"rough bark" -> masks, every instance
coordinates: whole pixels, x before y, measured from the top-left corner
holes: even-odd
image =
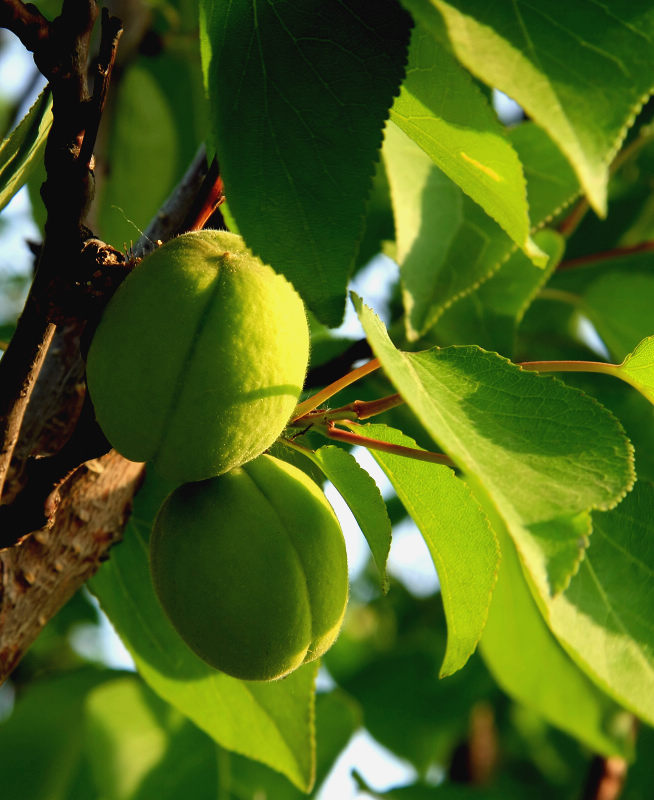
[[[81,466],[60,490],[61,498],[52,527],[32,534],[23,544],[0,552],[0,683],[8,676],[47,622],[97,569],[109,550],[120,538],[131,508],[132,498],[142,478],[143,465],[128,461],[112,451],[105,456]]]

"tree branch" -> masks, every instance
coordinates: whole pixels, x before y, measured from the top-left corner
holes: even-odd
[[[143,465],[127,461],[113,451],[106,456],[81,467],[63,487],[61,501],[51,531],[41,531],[28,538],[23,545],[0,553],[0,683],[9,675],[46,623],[95,572],[113,544],[119,540],[131,509],[131,500],[142,479]]]
[[[50,23],[38,10],[35,6],[25,4],[19,0],[0,0],[0,26],[13,32],[30,52],[42,49],[50,34]]]
[[[102,34],[100,48],[95,69],[94,93],[90,103],[87,123],[83,141],[78,160],[82,164],[92,170],[92,158],[100,122],[105,104],[119,40],[123,31],[121,20],[110,15],[107,9],[102,8]]]
[[[0,550],[13,546],[24,537],[37,530],[51,527],[60,501],[60,488],[76,469],[86,462],[108,453],[111,447],[96,421],[93,407],[87,396],[73,434],[56,454],[43,458],[31,458],[26,465],[26,474],[22,490],[13,503],[0,506]]]
[[[186,223],[196,202],[196,198],[207,178],[208,168],[205,148],[202,144],[182,179],[150,223],[145,233],[139,240],[134,248],[136,257],[143,257],[153,250],[161,243],[186,230]]]
[[[583,792],[582,800],[617,800],[621,793],[626,778],[627,768],[627,762],[621,757],[617,756],[609,757],[595,756],[591,763],[586,785]]]
[[[93,192],[91,175],[87,166],[76,163],[84,133],[84,105],[88,99],[86,80],[89,38],[97,13],[94,0],[64,0],[61,16],[46,25],[37,13],[20,3],[3,3],[2,8],[9,22],[31,32],[35,61],[51,82],[53,97],[53,123],[45,150],[46,179],[41,191],[48,213],[45,239],[33,283],[15,333],[0,363],[0,498],[2,493],[26,408],[55,330],[54,321],[48,316],[48,308],[53,301],[51,289],[61,271],[70,276],[79,257],[83,237],[82,220]]]

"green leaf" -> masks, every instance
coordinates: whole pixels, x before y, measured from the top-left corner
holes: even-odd
[[[411,0],[406,4],[419,19],[425,19],[435,33],[442,36],[443,22],[447,32],[445,39],[461,62],[475,75],[490,86],[500,89],[520,104],[531,118],[545,129],[569,159],[591,203],[601,216],[605,214],[609,163],[619,148],[628,129],[654,86],[654,10],[646,0],[627,4],[617,0],[598,3],[593,0],[551,0],[545,6],[521,0],[511,3],[489,3],[479,0]],[[434,8],[442,15],[442,21],[434,18]]]
[[[407,336],[412,340],[417,339],[433,326],[443,312],[454,300],[467,293],[493,273],[514,249],[514,244],[492,219],[448,178],[417,145],[391,121],[387,126],[383,152],[389,178],[397,231],[397,259],[400,264]]]
[[[635,350],[626,357],[622,364],[612,368],[616,376],[632,385],[646,397],[654,405],[654,336],[650,336],[639,343]]]
[[[527,535],[536,542],[540,552],[544,555],[544,564],[548,586],[552,595],[556,595],[567,588],[573,575],[577,573],[589,543],[589,537],[592,531],[592,522],[589,512],[582,512],[575,515],[571,514],[529,526]],[[519,525],[513,525],[512,529],[516,540],[521,539],[524,534]]]
[[[639,273],[630,274],[616,271],[603,274],[590,284],[584,294],[582,308],[592,322],[600,336],[613,356],[618,359],[624,358],[639,342],[654,333],[654,320],[651,315],[654,304],[654,275]]]
[[[299,5],[288,3],[253,4],[248,0],[237,0],[228,4],[202,0],[201,27],[203,61],[210,102],[210,118],[230,209],[249,248],[290,279],[320,320],[334,327],[343,317],[346,283],[353,267],[364,228],[367,195],[370,191],[383,123],[402,78],[409,37],[410,18],[395,1],[372,5],[361,0],[312,0]],[[225,81],[227,74],[239,78]]]
[[[466,485],[447,467],[375,450],[370,452],[387,475],[404,506],[418,527],[427,545],[438,574],[448,628],[447,646],[440,672],[441,679],[462,668],[476,647],[485,624],[500,558],[497,541],[484,514]],[[415,448],[417,443],[397,431],[384,425],[351,426],[355,432],[390,443]]]
[[[355,730],[361,725],[361,711],[357,703],[340,689],[329,692],[316,694],[316,734],[317,756],[316,785],[312,793],[312,797],[319,795],[321,782],[326,778],[338,756],[343,751]],[[229,776],[229,788],[232,795],[240,800],[256,800],[256,798],[270,798],[276,800],[301,800],[307,796],[291,784],[280,775],[257,763],[232,754],[224,754],[228,758]]]
[[[430,159],[390,122],[387,127],[383,153],[389,175],[397,229],[398,255],[401,271],[408,338],[415,339],[424,334],[438,321],[445,310],[496,274],[515,249],[515,245],[501,228],[436,167]],[[577,195],[578,184],[568,164],[544,131],[532,124],[522,124],[511,132],[511,140],[525,166],[534,229],[543,225]],[[546,280],[541,271],[531,268],[526,272],[536,275],[533,281]],[[473,296],[474,309],[483,308],[483,302]]]
[[[572,656],[599,685],[619,702],[650,724],[654,724],[654,605],[654,485],[638,481],[631,493],[616,508],[605,513],[594,513],[591,545],[577,575],[573,579],[565,592],[553,598],[540,594],[553,631]]]
[[[635,763],[629,766],[623,791],[620,796],[621,800],[646,800],[654,779],[654,764],[651,758],[651,754],[654,750],[654,729],[644,726],[638,732],[636,745],[637,751]]]
[[[154,59],[142,57],[129,65],[119,83],[108,144],[107,165],[99,178],[98,222],[102,236],[118,248],[139,237],[188,166],[204,128],[200,110],[205,101],[197,92],[201,87],[199,67],[184,53],[166,52]]]
[[[618,417],[634,447],[635,453],[635,469],[639,480],[654,481],[654,406],[650,400],[627,383],[591,373],[568,373],[564,376],[566,380],[574,380],[574,384],[595,397]]]
[[[317,788],[327,778],[338,755],[344,750],[352,736],[361,727],[362,721],[361,709],[355,700],[338,688],[330,692],[318,694],[316,698],[316,731],[317,753],[316,784]]]
[[[617,253],[613,255],[603,252],[588,254],[570,266],[575,267],[558,271],[552,278],[551,285],[555,288],[578,295],[584,294],[594,281],[612,273],[620,273],[624,275],[647,275],[651,273],[652,251],[645,250],[623,254]]]
[[[114,674],[110,670],[84,669],[37,682],[25,687],[17,700],[11,717],[0,726],[0,751],[2,755],[2,795],[8,798],[23,797],[30,800],[68,800],[70,787],[82,759],[84,735],[83,726],[83,705],[85,694]]]
[[[386,243],[394,240],[395,236],[393,212],[390,195],[390,189],[383,158],[377,163],[371,191],[368,200],[365,222],[364,233],[361,240],[357,257],[357,268],[365,266],[372,258],[383,251]]]
[[[583,741],[592,749],[605,755],[614,754],[631,755],[628,719],[617,705],[593,683],[565,652],[545,623],[525,581],[515,548],[501,519],[494,513],[492,523],[501,543],[502,561],[486,627],[481,642],[481,654],[499,685],[512,697],[536,711],[551,723]]]
[[[536,234],[534,240],[549,257],[546,269],[535,267],[521,251],[515,251],[496,273],[469,295],[461,299],[446,310],[435,332],[440,342],[475,343],[479,346],[510,355],[513,351],[517,328],[526,310],[539,290],[546,282],[560,260],[565,244],[563,237],[554,231],[547,229]]]
[[[337,446],[324,446],[315,451],[308,451],[304,454],[318,465],[328,480],[332,483],[348,505],[368,542],[373,558],[379,572],[384,593],[388,591],[388,579],[386,573],[386,565],[391,543],[391,525],[382,496],[374,480],[358,463],[350,453]]]
[[[110,173],[100,195],[99,225],[102,236],[118,249],[138,238],[165,199],[175,181],[178,142],[173,111],[165,94],[150,72],[135,63],[126,72],[120,84],[110,141],[109,157]]]
[[[574,516],[593,508],[605,510],[616,505],[633,484],[633,450],[616,418],[593,399],[557,380],[526,372],[502,357],[473,346],[438,349],[408,354],[396,350],[380,320],[354,296],[355,306],[374,353],[379,358],[386,373],[423,425],[475,485],[479,484],[501,512],[522,555],[537,580],[548,584],[548,575],[556,577],[549,590],[556,591],[578,567],[578,548],[563,548],[572,556],[566,565],[560,564],[561,548],[543,548],[542,537],[555,535],[547,527],[557,519]],[[556,566],[551,561],[552,551],[556,556]]]
[[[144,686],[135,676],[130,675],[105,683],[87,695],[85,706],[85,748],[98,795],[105,800],[173,800],[184,793],[196,800],[214,800],[218,792],[217,748],[214,742],[186,719]]]
[[[41,93],[21,122],[0,145],[0,211],[4,208],[11,199],[26,182],[32,171],[43,158],[47,138],[52,122],[52,96],[48,85]]]
[[[570,165],[545,130],[532,122],[524,122],[508,130],[509,138],[522,163],[527,183],[527,193],[532,223],[535,229],[543,226],[555,217],[579,195],[581,190],[576,176]]]
[[[297,670],[282,681],[269,683],[240,681],[211,668],[196,656],[178,636],[159,604],[152,586],[148,562],[148,534],[154,514],[166,492],[166,488],[150,480],[137,498],[133,517],[128,525],[122,544],[113,550],[111,558],[94,577],[90,586],[134,659],[141,675],[153,690],[185,715],[223,747],[260,761],[281,772],[302,790],[309,790],[314,777],[313,694],[317,664],[309,664]]]
[[[490,215],[534,262],[542,266],[547,259],[531,239],[525,182],[521,164],[504,131],[481,91],[448,51],[418,24],[412,33],[407,74],[400,93],[391,110],[391,119],[427,153],[437,166]]]

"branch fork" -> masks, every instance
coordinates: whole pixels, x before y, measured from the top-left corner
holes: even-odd
[[[307,449],[294,442],[296,438],[312,430],[332,440],[428,462],[454,467],[454,462],[444,454],[393,444],[369,437],[358,432],[358,421],[367,419],[403,404],[403,398],[397,393],[371,401],[356,400],[348,404],[335,409],[327,409],[318,407],[341,390],[374,371],[381,366],[378,359],[374,359],[343,376],[298,405],[289,424],[289,435],[283,440],[290,446],[302,450]]]

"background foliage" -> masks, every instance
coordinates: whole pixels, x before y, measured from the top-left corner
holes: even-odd
[[[629,766],[622,796],[629,800],[650,796],[654,714],[654,471],[652,430],[654,393],[653,172],[654,9],[646,0],[490,4],[475,0],[285,2],[154,0],[124,9],[126,31],[97,148],[96,199],[87,222],[97,235],[121,250],[145,228],[204,141],[217,156],[225,187],[224,220],[255,252],[294,282],[311,312],[313,389],[334,364],[346,363],[352,327],[339,329],[347,303],[382,370],[343,390],[334,405],[400,393],[406,402],[364,426],[351,420],[340,427],[383,442],[445,453],[453,467],[372,451],[393,490],[382,495],[344,446],[312,431],[276,446],[275,453],[334,485],[353,512],[370,549],[369,566],[354,574],[343,634],[324,658],[316,692],[316,664],[306,665],[282,681],[266,684],[237,681],[204,665],[179,639],[156,601],[147,567],[147,537],[157,507],[170,488],[151,475],[139,494],[124,539],[88,586],[133,657],[137,673],[111,670],[97,656],[81,655],[74,631],[98,628],[98,610],[87,591],[78,594],[49,625],[1,692],[0,757],[7,797],[130,800],[153,798],[293,798],[316,793],[355,732],[364,729],[408,767],[406,787],[380,787],[368,776],[354,775],[362,795],[393,798],[591,797],[593,768],[613,756]],[[44,226],[42,154],[52,115],[46,90],[17,127],[8,98],[0,98],[6,137],[0,148],[0,208],[27,184],[36,225]],[[439,577],[438,591],[424,597],[385,568],[392,536],[411,518]],[[519,103],[513,123],[497,116],[497,89]],[[1,290],[8,299],[25,277],[3,265]],[[4,304],[0,338],[11,338],[18,304]],[[388,293],[374,311],[366,291],[378,284]],[[60,5],[53,0],[38,5],[51,18]]]

